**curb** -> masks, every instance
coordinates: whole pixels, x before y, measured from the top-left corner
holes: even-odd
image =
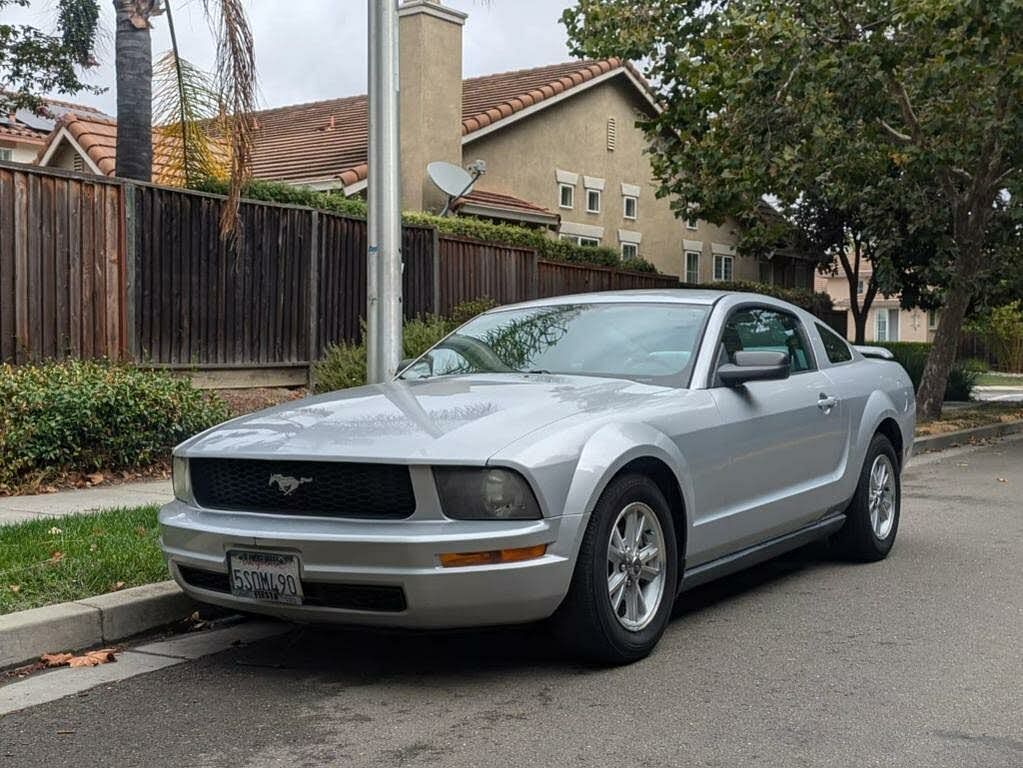
[[[0,616],[0,670],[36,661],[42,653],[86,648],[123,639],[186,618],[196,610],[196,604],[172,581],[165,581],[75,601],[22,611]]]
[[[1023,420],[989,425],[926,437],[916,438],[913,447],[914,453],[921,453],[939,451],[979,439],[996,438],[1023,432]]]

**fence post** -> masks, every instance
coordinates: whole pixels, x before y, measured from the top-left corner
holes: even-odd
[[[124,244],[123,252],[125,283],[122,297],[123,305],[123,315],[125,319],[126,347],[130,361],[138,363],[139,359],[137,324],[136,288],[137,222],[137,206],[136,185],[126,182],[121,185]]]
[[[432,310],[434,315],[441,315],[441,290],[440,237],[438,227],[432,227],[432,292]]]
[[[14,209],[13,216],[14,238],[14,278],[15,334],[14,363],[26,363],[32,356],[29,332],[29,314],[30,304],[28,276],[28,182],[27,175],[14,174]]]
[[[538,251],[534,249],[532,253],[528,291],[528,298],[530,300],[539,298],[539,262],[540,256]]]
[[[319,213],[314,208],[311,213],[309,246],[308,250],[309,254],[308,315],[308,384],[310,391],[315,387],[314,374],[314,368],[318,355],[319,303],[319,292],[318,288],[321,239],[319,235]]]

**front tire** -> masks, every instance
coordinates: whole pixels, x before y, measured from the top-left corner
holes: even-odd
[[[894,543],[899,525],[901,505],[901,490],[899,458],[889,439],[881,434],[876,434],[871,441],[853,500],[846,512],[846,521],[843,527],[835,536],[834,543],[838,553],[849,559],[864,562],[874,562],[886,558]]]
[[[614,479],[597,502],[584,535],[568,595],[553,618],[554,631],[566,645],[583,658],[597,663],[615,665],[632,663],[647,656],[657,644],[669,621],[678,585],[678,551],[672,515],[664,496],[653,481],[643,475],[627,475]]]

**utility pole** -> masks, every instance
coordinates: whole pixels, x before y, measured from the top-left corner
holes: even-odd
[[[389,380],[396,372],[402,356],[402,326],[401,189],[399,131],[398,28],[397,0],[368,0],[369,20],[369,125],[368,167],[367,342],[368,382],[377,383]]]

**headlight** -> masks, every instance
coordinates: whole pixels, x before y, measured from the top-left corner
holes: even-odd
[[[189,474],[188,459],[180,456],[174,456],[172,462],[172,482],[174,495],[177,500],[188,503],[192,502],[192,493]]]
[[[535,496],[525,479],[515,471],[499,468],[446,468],[436,467],[433,471],[442,507],[445,515],[450,518],[464,520],[506,520],[541,519],[541,514]]]

